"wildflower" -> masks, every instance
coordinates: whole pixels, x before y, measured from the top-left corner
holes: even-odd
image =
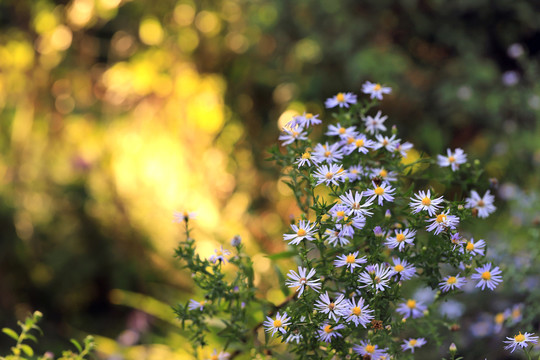
[[[283,234],[284,241],[289,241],[289,245],[298,245],[301,241],[305,239],[312,242],[315,238],[313,236],[317,231],[315,228],[315,223],[311,224],[311,221],[300,220],[298,225],[292,224],[291,227],[295,234]]]
[[[399,139],[395,140],[395,135],[393,135],[389,138],[388,136],[382,136],[381,134],[377,134],[376,137],[377,142],[374,143],[374,149],[377,150],[383,147],[388,151],[393,153],[396,149],[397,143],[398,145],[400,141]]]
[[[462,245],[467,241],[463,239],[459,233],[459,232],[456,233],[451,235],[450,240],[454,245],[453,250],[457,249],[455,248]],[[462,250],[462,248],[459,249]]]
[[[427,343],[425,339],[426,338],[421,338],[413,339],[415,338],[411,338],[408,340],[404,340],[404,342],[401,346],[403,351],[410,350],[411,350],[411,353],[414,353],[414,349],[422,346],[426,344]]]
[[[536,344],[538,340],[538,336],[532,336],[535,334],[526,332],[523,335],[520,331],[519,334],[515,335],[512,339],[512,337],[507,337],[508,340],[502,341],[507,344],[509,344],[503,348],[512,352],[518,347],[525,348],[529,346],[528,342],[530,342]]]
[[[296,116],[288,123],[285,125],[292,128],[297,126],[300,127],[305,128],[309,127],[313,125],[317,125],[322,123],[322,120],[318,118],[319,116],[318,114],[312,115],[314,114],[304,112],[303,115]]]
[[[413,214],[417,213],[423,210],[428,211],[430,216],[434,216],[439,209],[441,203],[444,201],[442,196],[437,198],[431,196],[430,190],[426,190],[428,192],[420,191],[412,197],[410,198],[411,202],[409,204],[410,207],[413,208]]]
[[[361,153],[366,154],[370,151],[368,150],[373,148],[375,143],[371,140],[367,139],[364,134],[358,134],[357,136],[348,138],[347,143],[344,147],[345,153],[348,155],[356,151]]]
[[[358,103],[357,102],[357,96],[354,94],[349,92],[345,93],[344,93],[339,92],[335,97],[329,98],[325,101],[325,107],[328,108],[332,108],[337,106],[342,107],[348,108],[350,105]]]
[[[231,240],[231,244],[232,246],[237,247],[241,244],[242,239],[241,239],[240,235],[235,235]]]
[[[387,267],[382,264],[373,265],[367,266],[365,270],[360,274],[359,279],[359,283],[365,284],[359,288],[369,287],[378,291],[384,291],[387,286],[392,272],[391,268]]]
[[[474,256],[479,255],[484,255],[484,249],[486,244],[484,240],[478,240],[476,243],[472,237],[461,250],[461,252],[465,252],[470,254]]]
[[[402,156],[402,157],[406,158],[407,156],[407,152],[411,149],[413,148],[413,144],[408,142],[405,142],[401,144],[399,143],[395,144],[395,152],[399,152]]]
[[[271,336],[272,336],[278,331],[282,333],[282,334],[286,334],[286,329],[285,331],[284,327],[290,325],[290,317],[288,317],[286,312],[282,315],[281,316],[278,310],[275,320],[267,316],[267,320],[262,324],[266,327],[266,332],[272,332]]]
[[[385,234],[380,226],[376,226],[373,230],[375,236],[378,237],[385,237],[386,234]]]
[[[515,304],[517,305],[513,305],[512,309],[508,312],[508,316],[511,320],[512,325],[516,324],[517,323],[522,320],[523,316],[523,309],[524,305],[522,304]]]
[[[220,248],[221,249],[215,249],[215,254],[211,256],[210,255],[209,261],[215,264],[218,261],[225,263],[227,262],[227,260],[226,256],[230,255],[231,254],[230,251],[224,249],[222,245]]]
[[[442,212],[435,217],[426,221],[432,223],[426,227],[427,231],[434,231],[434,234],[437,235],[444,231],[448,229],[455,229],[459,222],[459,217]]]
[[[374,188],[372,189],[366,190],[363,194],[367,196],[372,196],[370,200],[372,201],[376,198],[378,198],[378,205],[381,206],[383,205],[383,199],[389,202],[393,202],[394,198],[392,195],[395,193],[395,189],[391,187],[388,183],[383,183],[378,186],[373,182],[372,183]]]
[[[334,246],[338,244],[342,246],[344,246],[350,243],[350,241],[347,237],[347,236],[342,233],[340,229],[326,229],[324,234],[328,235],[328,236],[327,240],[330,245]]]
[[[320,279],[310,280],[315,274],[315,269],[311,269],[306,277],[307,268],[298,267],[298,273],[291,269],[287,275],[290,279],[285,282],[288,287],[299,287],[295,290],[299,292],[298,296],[302,295],[305,286],[311,287],[313,289],[318,292],[321,286]]]
[[[188,309],[191,310],[200,309],[198,310],[202,311],[207,302],[206,300],[201,301],[197,301],[193,299],[190,299],[190,302],[188,306]]]
[[[410,317],[414,318],[418,318],[424,316],[424,311],[428,308],[421,302],[413,299],[409,299],[405,302],[400,304],[396,310],[396,311],[402,315],[405,319]]]
[[[311,156],[313,161],[316,163],[326,162],[327,164],[331,164],[341,160],[343,157],[343,152],[340,148],[339,150],[340,144],[336,143],[329,145],[327,141],[325,144],[317,144]]]
[[[358,354],[366,358],[373,360],[381,360],[381,357],[387,356],[386,349],[382,349],[378,348],[378,345],[373,345],[370,341],[362,340],[359,345],[353,345],[353,351]]]
[[[327,323],[323,323],[318,331],[319,339],[327,343],[330,343],[333,337],[342,337],[342,335],[336,331],[344,328],[346,327],[342,324],[335,325],[333,326]]]
[[[211,357],[207,359],[210,360],[228,360],[230,356],[230,354],[226,352],[220,351],[218,355],[216,348],[213,352],[210,356]]]
[[[328,317],[336,321],[340,315],[341,311],[345,309],[346,303],[344,295],[340,294],[336,300],[331,301],[327,291],[325,294],[320,294],[319,298],[315,304],[315,308],[319,311],[325,314],[328,314]]]
[[[188,222],[189,219],[193,219],[196,218],[196,213],[194,212],[183,211],[183,212],[174,211],[173,216],[174,217],[173,222],[177,222],[180,223],[186,221],[184,222]]]
[[[462,149],[456,148],[454,154],[448,147],[446,157],[442,155],[438,155],[438,164],[442,167],[451,166],[452,171],[456,171],[459,169],[459,165],[466,163],[467,159],[467,156]]]
[[[478,217],[483,218],[487,217],[497,209],[493,204],[494,200],[494,196],[490,194],[490,190],[487,190],[483,197],[480,197],[478,193],[472,189],[470,197],[465,199],[466,203],[465,207],[475,209],[478,211]]]
[[[343,223],[337,224],[336,223],[336,228],[340,230],[343,235],[352,237],[354,234],[354,228],[358,229],[362,229],[364,226],[366,222],[366,218],[362,215],[358,215],[353,217],[346,216],[342,219]]]
[[[358,267],[362,264],[367,262],[366,257],[357,258],[359,253],[357,250],[356,252],[345,255],[338,256],[338,260],[334,260],[334,264],[336,267],[340,267],[347,266],[350,270],[352,274],[354,268]]]
[[[297,331],[299,330],[295,330],[295,331],[288,335],[288,336],[285,340],[287,343],[295,341],[298,345],[303,338],[303,336]]]
[[[295,163],[297,163],[299,168],[305,165],[306,164],[309,166],[311,166],[312,161],[310,152],[306,150],[302,155],[301,157],[297,159]]]
[[[358,165],[354,165],[350,167],[349,168],[347,171],[349,179],[352,182],[357,180],[360,179],[363,172],[363,170],[362,166]]]
[[[374,318],[373,314],[372,316],[373,311],[368,308],[367,304],[364,304],[365,301],[361,296],[356,303],[354,298],[351,300],[347,300],[346,303],[340,313],[346,322],[353,322],[355,326],[362,325],[365,329],[367,324],[371,322]]]
[[[340,123],[335,124],[337,125],[330,125],[328,126],[328,130],[326,133],[327,136],[338,136],[342,139],[346,139],[348,137],[353,137],[357,135],[357,132],[355,131],[356,127],[354,126],[353,126],[346,128],[340,125]]]
[[[399,251],[403,251],[405,244],[409,244],[409,245],[413,244],[416,233],[416,230],[407,229],[403,230],[399,229],[395,229],[395,237],[387,237],[385,244],[388,248],[393,249],[397,247]]]
[[[397,176],[398,174],[394,171],[389,171],[383,168],[372,168],[371,171],[372,176],[382,178],[382,180],[388,182],[392,182],[397,180]]]
[[[393,270],[392,276],[399,276],[400,281],[401,280],[408,280],[415,276],[416,272],[416,268],[405,260],[404,260],[397,258],[392,258],[394,266],[392,268],[392,272]]]
[[[362,119],[364,121],[366,129],[371,134],[377,133],[379,130],[382,131],[386,131],[386,126],[385,128],[384,123],[388,116],[385,116],[387,115],[381,117],[381,111],[377,111],[379,112],[374,116],[376,117],[368,116]]]
[[[338,181],[344,181],[345,177],[344,178],[345,173],[342,167],[335,164],[329,165],[323,165],[315,170],[314,176],[317,180],[317,185],[324,183],[327,187],[331,184],[338,185]]]
[[[477,287],[481,287],[482,290],[484,290],[486,286],[491,290],[494,290],[502,280],[502,276],[500,276],[501,272],[498,266],[493,269],[491,269],[492,264],[490,263],[480,267],[476,268],[475,270],[477,273],[471,275],[471,279],[476,280],[480,280],[476,286]]]
[[[503,327],[504,322],[506,319],[507,318],[505,312],[498,312],[494,317],[494,331],[497,333],[501,331]]]
[[[366,81],[362,86],[362,92],[366,94],[369,94],[371,99],[377,98],[378,100],[382,100],[383,96],[383,94],[390,94],[391,92],[391,88],[389,87],[385,87],[378,83],[371,83],[370,81]]]
[[[329,212],[331,216],[335,219],[342,220],[345,218],[348,213],[348,208],[346,205],[338,203],[331,208]]]
[[[442,316],[446,316],[450,319],[454,319],[458,318],[463,315],[465,306],[461,303],[457,301],[453,300],[449,300],[442,303],[439,308],[439,311]]]
[[[307,132],[301,131],[304,129],[297,127],[295,128],[290,130],[285,128],[281,131],[284,132],[279,136],[279,140],[283,141],[282,146],[288,145],[292,143],[296,140],[307,140]]]
[[[459,274],[455,276],[446,276],[439,284],[440,287],[443,292],[447,292],[456,288],[459,289],[463,286],[464,286],[466,282],[466,278],[464,277],[460,277]]]
[[[364,204],[361,204],[362,198],[364,194],[355,191],[354,195],[351,189],[345,194],[340,196],[340,199],[344,205],[348,207],[348,215],[354,214],[355,215],[361,215],[368,216],[373,214],[367,209],[373,204],[372,199],[369,199],[364,202]]]

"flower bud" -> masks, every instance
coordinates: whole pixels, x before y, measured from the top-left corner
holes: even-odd
[[[456,343],[452,343],[449,347],[449,350],[452,355],[456,353],[457,349],[456,345],[454,344]]]
[[[397,132],[397,128],[396,125],[393,125],[391,130],[393,135],[397,134],[398,130]]]
[[[231,245],[236,247],[240,245],[241,243],[241,237],[239,235],[235,235],[231,240]]]
[[[385,213],[385,218],[389,219],[390,217],[391,219],[391,213],[389,209],[387,209]]]
[[[373,230],[374,234],[378,237],[382,237],[383,236],[383,232],[381,227],[380,226],[376,226]]]

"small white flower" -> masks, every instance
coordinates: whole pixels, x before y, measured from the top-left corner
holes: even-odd
[[[460,165],[467,162],[467,156],[461,148],[456,148],[454,154],[448,147],[447,152],[447,156],[438,155],[438,162],[439,166],[444,167],[451,166],[452,171],[457,171]]]
[[[481,239],[476,242],[475,243],[473,238],[472,238],[468,241],[467,241],[465,246],[461,248],[461,252],[469,253],[473,256],[480,255],[484,255],[485,245],[486,245],[485,241]]]
[[[344,152],[348,155],[356,151],[361,153],[366,154],[376,145],[372,140],[367,139],[364,134],[359,134],[351,138],[349,136],[344,147]]]
[[[340,148],[340,144],[336,143],[329,145],[327,141],[324,145],[319,143],[315,147],[311,155],[313,161],[318,164],[324,162],[328,164],[332,164],[340,161],[343,157],[343,152]]]
[[[421,302],[417,301],[413,299],[409,299],[405,302],[400,304],[396,310],[399,313],[405,318],[410,318],[408,317],[417,318],[424,316],[424,311],[428,308]]]
[[[207,301],[203,300],[204,301],[197,301],[193,299],[190,299],[190,304],[189,302],[188,309],[190,310],[194,310],[198,309],[201,311],[203,310],[205,305],[206,305]]]
[[[228,360],[230,356],[230,354],[226,352],[220,351],[218,354],[216,349],[215,348],[213,352],[211,355],[207,360]]]
[[[374,188],[364,191],[364,196],[372,196],[369,201],[373,201],[376,197],[378,200],[378,205],[381,206],[383,205],[383,201],[393,202],[394,198],[393,194],[395,193],[395,188],[391,187],[389,183],[381,183],[378,187],[373,181],[372,183]]]
[[[292,342],[296,342],[298,345],[300,342],[303,338],[303,337],[297,330],[288,335],[288,336],[285,341],[288,343]]]
[[[404,342],[401,346],[403,351],[410,350],[411,350],[411,353],[414,353],[414,349],[422,346],[426,344],[428,342],[423,338],[419,338],[415,339],[413,338],[409,338],[409,340],[404,340]]]
[[[369,95],[371,99],[376,98],[379,100],[383,100],[383,94],[390,94],[391,92],[391,88],[389,87],[382,86],[381,84],[377,83],[371,83],[370,81],[366,81],[363,85],[362,88],[362,92]]]
[[[337,337],[342,337],[342,335],[338,332],[336,331],[345,328],[344,324],[331,325],[327,323],[323,323],[319,329],[318,331],[319,339],[324,342],[329,343],[331,342],[332,338]]]
[[[185,221],[186,223],[189,219],[193,219],[196,218],[196,213],[194,212],[183,211],[183,212],[174,211],[173,216],[174,217],[173,222],[177,222],[180,223]]]
[[[231,254],[231,252],[223,248],[222,244],[220,248],[221,249],[215,249],[215,254],[211,256],[210,255],[209,261],[215,264],[218,261],[225,263],[227,262],[227,260],[226,256],[227,256]]]
[[[446,276],[443,280],[443,281],[439,283],[439,286],[443,292],[447,292],[454,289],[459,289],[466,284],[466,278],[464,277],[460,277],[459,274],[455,276]]]
[[[340,294],[336,300],[332,301],[329,296],[327,291],[325,294],[320,294],[319,298],[315,304],[315,308],[319,311],[325,314],[329,314],[327,316],[335,321],[341,316],[340,314],[347,304],[343,294]]]
[[[351,273],[353,272],[354,268],[358,267],[362,264],[367,263],[366,256],[358,258],[358,251],[357,251],[353,253],[349,253],[348,255],[342,255],[338,256],[338,259],[334,261],[334,265],[337,267],[341,267],[345,266],[350,269]]]
[[[397,181],[397,176],[398,176],[397,172],[393,171],[389,171],[384,168],[375,168],[371,169],[371,175],[375,177],[381,177],[383,181],[390,182]]]
[[[379,112],[374,116],[376,117],[368,116],[362,119],[364,121],[366,129],[369,133],[373,135],[379,131],[386,131],[386,126],[385,128],[384,123],[388,116],[381,116],[381,111],[377,111]]]
[[[324,183],[327,187],[331,184],[335,185],[339,185],[338,181],[344,181],[346,173],[340,165],[333,164],[329,165],[323,165],[315,170],[314,176],[317,180],[317,185]]]
[[[346,304],[341,311],[341,315],[346,322],[353,322],[356,326],[361,325],[365,328],[370,321],[374,319],[373,310],[370,310],[365,301],[361,296],[357,302],[353,299],[346,301]]]
[[[316,223],[311,224],[311,221],[300,220],[298,225],[292,224],[291,227],[295,234],[283,234],[284,241],[289,241],[289,245],[297,245],[303,240],[312,241],[316,239],[312,236],[318,231],[315,229]]]
[[[536,344],[538,340],[538,336],[534,336],[534,333],[530,333],[526,332],[523,335],[520,331],[519,334],[515,335],[512,339],[512,337],[507,337],[508,340],[505,340],[504,343],[509,345],[503,347],[507,350],[511,350],[512,353],[518,346],[522,348],[522,349],[527,347],[529,346],[528,342]]]
[[[405,244],[409,244],[409,245],[413,244],[415,238],[416,232],[415,230],[407,229],[403,230],[399,229],[395,229],[395,236],[386,238],[385,245],[390,249],[398,248],[398,251],[403,251]]]
[[[442,202],[444,201],[442,196],[437,198],[431,196],[430,190],[426,190],[428,192],[420,191],[410,198],[411,202],[409,204],[410,207],[413,208],[413,214],[417,213],[423,210],[428,212],[430,216],[434,216],[439,209]]]
[[[297,159],[295,163],[297,163],[299,168],[305,165],[306,164],[309,166],[313,165],[312,164],[311,154],[307,149],[302,155],[301,157]]]
[[[353,126],[346,128],[340,125],[340,123],[335,124],[337,125],[330,125],[328,126],[328,130],[326,133],[327,136],[338,136],[342,139],[346,139],[348,137],[354,137],[358,134],[355,130],[356,128],[357,127]]]
[[[340,246],[344,246],[350,243],[350,239],[344,234],[342,233],[341,229],[325,229],[325,234],[329,237],[326,239],[330,245],[335,246],[339,244]]]
[[[335,97],[329,98],[325,101],[325,107],[328,108],[332,108],[337,106],[342,107],[348,108],[350,105],[358,103],[357,102],[357,96],[354,94],[349,92],[345,93],[344,93],[339,92]]]
[[[388,288],[389,279],[392,274],[392,269],[382,264],[368,265],[365,270],[360,274],[359,278],[359,282],[363,284],[360,288],[368,287],[376,291],[384,291],[386,286]]]
[[[282,146],[288,145],[292,143],[297,140],[307,140],[307,132],[304,132],[302,128],[296,127],[298,128],[290,129],[291,130],[284,128],[282,129],[282,133],[279,137],[278,139],[282,141],[283,141]]]
[[[288,287],[297,287],[296,291],[299,292],[298,296],[301,296],[304,290],[305,286],[307,286],[318,292],[321,286],[320,279],[310,280],[315,274],[315,269],[311,269],[306,277],[307,269],[299,266],[298,269],[298,273],[291,269],[287,275],[290,279],[285,282]]]
[[[282,315],[281,316],[278,310],[275,320],[267,316],[267,320],[262,324],[266,327],[266,332],[271,332],[271,336],[272,336],[278,331],[282,333],[282,334],[286,334],[286,329],[285,331],[284,327],[290,325],[290,317],[288,317],[286,312]]]
[[[300,115],[296,116],[288,123],[285,125],[291,128],[297,127],[305,128],[309,127],[313,125],[317,125],[322,123],[322,120],[318,118],[319,114],[313,115],[314,114],[304,112],[303,115]]]
[[[374,149],[377,150],[383,147],[388,151],[390,152],[394,152],[396,150],[396,146],[400,143],[401,139],[395,139],[395,135],[393,135],[389,138],[388,136],[384,136],[380,134],[377,134],[376,137],[377,142],[374,143]]]
[[[392,268],[392,272],[393,270],[392,276],[397,276],[399,280],[408,280],[415,276],[416,272],[416,268],[405,260],[404,260],[397,258],[392,258],[394,265]]]
[[[500,276],[501,272],[498,267],[491,269],[492,264],[490,263],[480,267],[476,268],[475,270],[477,273],[471,275],[471,279],[476,280],[481,280],[477,283],[476,287],[481,287],[482,290],[484,290],[486,286],[491,290],[494,290],[498,285],[498,284],[502,282],[502,276]]]
[[[470,197],[465,199],[466,203],[465,207],[467,208],[476,209],[478,212],[478,217],[483,218],[487,217],[497,209],[493,204],[494,200],[494,196],[490,194],[489,190],[485,193],[483,197],[480,197],[478,193],[472,189]]]
[[[459,217],[452,215],[447,214],[447,212],[442,212],[435,217],[431,219],[425,220],[432,223],[426,227],[427,231],[434,231],[434,234],[437,235],[446,230],[450,229],[454,230],[459,223]]]
[[[358,215],[369,216],[373,214],[369,210],[373,203],[373,199],[368,199],[361,205],[363,194],[356,191],[355,190],[354,195],[351,189],[345,194],[340,196],[340,201],[341,199],[343,205],[347,206],[348,210],[348,215],[355,214],[353,215]]]
[[[387,356],[386,351],[388,349],[379,349],[377,345],[373,345],[370,341],[362,340],[359,345],[353,345],[353,351],[359,355],[364,357],[369,355],[369,359],[374,360],[382,360],[382,356],[383,357]]]
[[[408,142],[403,142],[405,143],[397,143],[395,146],[395,151],[400,153],[402,156],[402,157],[406,158],[408,154],[406,153],[411,149],[412,149],[414,145],[413,144]]]

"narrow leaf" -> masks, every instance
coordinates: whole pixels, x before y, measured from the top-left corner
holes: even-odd
[[[293,251],[285,251],[283,252],[282,252],[266,256],[268,259],[273,260],[284,259],[291,258],[296,255],[297,255],[297,252]]]
[[[15,340],[18,341],[18,334],[13,330],[9,328],[3,328],[2,331],[9,336]]]
[[[26,355],[32,357],[34,355],[34,351],[33,350],[29,345],[23,344],[22,343],[21,348]]]
[[[72,344],[76,347],[80,354],[81,351],[82,353],[82,348],[80,344],[74,339],[72,339],[70,340]]]

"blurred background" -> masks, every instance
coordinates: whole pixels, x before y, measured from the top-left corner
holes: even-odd
[[[291,216],[299,214],[286,186],[279,182],[279,168],[266,161],[268,147],[276,143],[280,127],[294,115],[306,110],[324,115],[323,101],[339,91],[359,92],[365,80],[380,82],[394,89],[380,106],[403,138],[414,143],[418,151],[434,155],[459,146],[487,168],[485,179],[493,178],[499,212],[476,226],[479,234],[494,248],[522,267],[524,253],[531,268],[538,259],[530,255],[526,244],[538,236],[539,204],[540,131],[537,124],[540,107],[540,38],[539,3],[525,0],[368,0],[364,1],[308,0],[163,0],[0,0],[0,295],[0,325],[12,327],[32,309],[46,314],[42,326],[46,335],[38,347],[41,352],[69,347],[67,339],[89,333],[97,335],[99,359],[186,359],[186,340],[169,306],[196,296],[190,278],[173,259],[174,246],[182,237],[181,226],[172,222],[174,210],[197,212],[195,234],[201,256],[211,256],[213,249],[239,233],[255,263],[261,296],[277,302],[282,300],[277,278],[260,280],[274,265],[265,255],[285,249],[281,236]],[[473,308],[466,310],[462,324],[471,323],[458,346],[467,346],[472,356],[488,355],[485,341],[491,341],[496,353],[504,331],[493,326],[494,314],[528,299],[530,287],[514,283],[497,303],[479,295]],[[7,353],[11,341],[0,336],[0,353]],[[539,325],[536,313],[528,322]]]

